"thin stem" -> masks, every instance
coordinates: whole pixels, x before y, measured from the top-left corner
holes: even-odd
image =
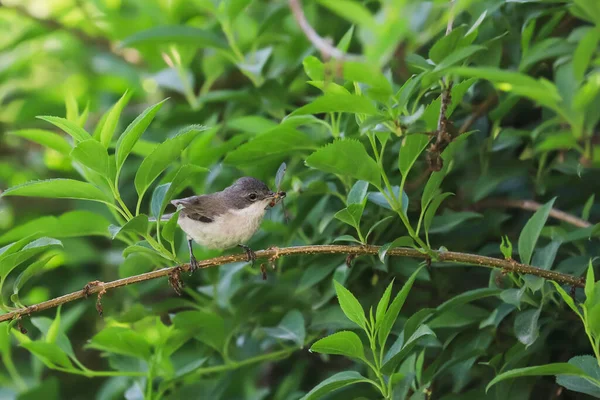
[[[497,268],[509,272],[532,275],[581,288],[585,287],[585,279],[551,270],[546,270],[525,264],[518,263],[513,260],[508,260],[472,254],[448,251],[439,251],[431,250],[430,252],[440,261],[490,268]],[[7,321],[22,315],[27,315],[56,307],[63,304],[86,297],[86,294],[91,294],[149,280],[166,277],[179,267],[185,271],[189,271],[190,264],[183,264],[176,267],[169,267],[109,282],[90,288],[87,293],[81,290],[30,306],[14,310],[0,316],[0,322]],[[257,259],[275,259],[281,257],[296,255],[331,254],[358,255],[378,255],[381,246],[365,245],[358,246],[348,245],[311,245],[280,248],[275,247],[255,252]],[[200,268],[207,268],[232,263],[246,261],[248,255],[244,253],[217,257],[197,262]],[[416,249],[399,247],[389,250],[386,255],[424,259],[432,257]]]
[[[13,362],[12,357],[10,350],[10,346],[6,346],[7,352],[2,355],[2,359],[7,371],[8,371],[9,375],[16,385],[19,391],[26,391],[27,387],[26,383],[20,375],[16,367]]]
[[[196,378],[203,375],[214,373],[227,371],[241,368],[242,367],[270,360],[278,360],[287,357],[296,349],[294,348],[288,348],[277,351],[259,355],[260,356],[251,357],[241,361],[231,361],[220,365],[208,367],[199,368],[177,378],[173,378],[170,380],[180,379],[184,377],[189,378]]]
[[[147,374],[143,372],[131,371],[95,371],[87,369],[83,371],[81,370],[64,368],[60,367],[55,367],[51,369],[58,371],[78,375],[82,375],[88,377],[108,377],[123,376],[138,377],[142,377]]]

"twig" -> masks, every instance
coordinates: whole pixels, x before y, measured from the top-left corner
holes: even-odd
[[[543,206],[540,203],[530,200],[507,199],[501,198],[491,198],[479,202],[473,205],[473,209],[488,208],[515,208],[532,211],[536,211]],[[593,224],[566,212],[553,208],[549,212],[550,217],[566,222],[574,226],[582,228],[591,227]]]
[[[362,58],[359,55],[347,54],[333,46],[325,39],[320,36],[312,27],[307,20],[303,11],[301,4],[301,0],[289,0],[289,6],[295,19],[307,38],[322,54],[326,58],[332,58],[340,60],[358,60]]]
[[[443,166],[443,161],[440,155],[453,139],[452,135],[449,128],[450,123],[446,115],[447,109],[451,102],[451,94],[453,82],[446,79],[446,77],[442,77],[442,87],[440,111],[438,119],[436,138],[434,142],[430,145],[427,156],[429,167],[432,171],[440,171]],[[454,0],[450,0],[450,13],[446,29],[445,36],[449,35],[452,30],[454,18]]]
[[[451,262],[493,268],[498,268],[506,271],[532,275],[583,288],[586,280],[578,277],[507,260],[472,254],[444,251],[445,252],[435,251],[437,261]],[[281,248],[273,248],[256,252],[256,258],[266,258],[310,254],[377,255],[380,247],[369,245],[354,246],[348,245],[312,245]],[[188,272],[190,264],[184,264],[179,266],[166,268],[105,283],[100,286],[90,287],[87,293],[91,294],[131,284],[169,276],[177,267]],[[34,305],[9,312],[0,316],[0,322],[7,321],[25,314],[46,310],[85,297],[86,293],[83,289],[75,292]],[[230,263],[246,261],[248,256],[244,253],[235,255],[223,256],[197,262],[200,268],[206,268]],[[396,256],[426,259],[430,256],[412,248],[395,248],[388,251],[387,256]]]
[[[489,110],[489,108],[496,104],[497,100],[497,95],[493,95],[488,97],[484,102],[476,106],[474,111],[465,121],[460,128],[458,133],[462,134],[468,131],[468,129],[472,126],[475,121]]]

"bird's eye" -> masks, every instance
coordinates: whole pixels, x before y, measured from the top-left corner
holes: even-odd
[[[251,201],[255,201],[257,199],[257,195],[255,193],[251,193],[249,196],[249,198]]]

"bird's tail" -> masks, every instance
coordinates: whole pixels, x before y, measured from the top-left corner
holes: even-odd
[[[171,218],[174,214],[175,213],[171,213],[169,214],[165,214],[161,216],[160,220],[161,222],[165,222],[171,219]],[[154,217],[151,217],[147,220],[150,222],[155,222],[158,220]]]

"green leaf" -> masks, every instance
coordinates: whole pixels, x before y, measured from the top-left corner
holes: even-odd
[[[383,318],[387,310],[391,296],[392,287],[393,287],[394,280],[392,280],[386,289],[378,303],[376,310],[376,314],[375,319],[376,323],[375,327],[375,331],[378,330],[383,320]]]
[[[318,0],[319,3],[338,15],[355,25],[365,27],[371,30],[376,29],[377,23],[368,9],[358,2],[350,0]]]
[[[584,36],[579,42],[573,55],[573,71],[577,82],[582,81],[593,55],[597,50],[600,39],[600,30],[597,26],[596,28],[588,28]]]
[[[592,194],[588,199],[585,204],[582,211],[582,219],[589,221],[590,211],[591,213],[591,208],[593,207],[595,199],[595,194]]]
[[[430,229],[436,213],[438,209],[441,204],[445,199],[453,194],[448,192],[444,193],[438,194],[434,196],[426,210],[423,220],[423,225],[425,232],[430,233]]]
[[[378,251],[378,255],[382,263],[385,262],[386,254],[392,249],[398,247],[411,247],[411,248],[415,246],[414,241],[411,237],[407,236],[402,236],[389,243],[382,245]]]
[[[222,353],[226,340],[225,322],[222,317],[217,314],[203,311],[183,311],[177,313],[172,319],[174,325],[178,329],[192,332],[197,339]]]
[[[21,346],[25,348],[31,352],[47,366],[51,368],[59,367],[71,370],[75,369],[67,355],[57,344],[40,341],[29,341],[31,342],[21,343]]]
[[[510,370],[496,376],[486,387],[486,392],[494,385],[502,381],[520,377],[537,376],[560,375],[577,376],[585,379],[592,380],[593,378],[591,377],[578,367],[568,363],[556,363],[545,365],[521,368]]]
[[[528,221],[521,232],[518,242],[518,249],[521,262],[525,264],[530,264],[532,255],[536,244],[542,229],[544,226],[555,200],[555,198],[540,207]]]
[[[32,181],[8,189],[1,194],[0,197],[7,196],[41,197],[52,198],[78,199],[96,201],[106,203],[111,203],[111,200],[99,189],[95,186],[86,182],[69,179],[51,179],[49,180]]]
[[[15,227],[1,236],[0,237],[0,244],[20,240],[26,237],[35,235],[39,237],[46,235],[51,235],[56,238],[63,238],[85,236],[108,236],[108,231],[109,221],[101,215],[88,211],[79,210],[65,213],[57,217],[51,216],[40,217]]]
[[[362,328],[366,330],[366,320],[365,316],[364,311],[361,305],[351,292],[339,283],[334,280],[334,284],[339,303],[345,315],[352,321]]]
[[[300,400],[316,400],[322,398],[329,393],[344,387],[354,384],[364,382],[372,382],[355,371],[345,371],[336,374],[325,380],[320,383],[304,396]]]
[[[429,136],[424,134],[413,134],[407,136],[404,140],[399,153],[399,168],[404,180],[417,159],[429,142]]]
[[[426,325],[420,325],[405,342],[403,336],[399,337],[397,341],[392,345],[384,357],[383,364],[381,368],[384,373],[392,373],[395,369],[408,355],[418,343],[419,340],[424,337],[431,336],[436,337],[435,333]]]
[[[51,149],[55,150],[64,155],[68,155],[71,150],[71,146],[62,136],[51,131],[38,129],[22,129],[24,130],[9,131],[7,134],[21,137]]]
[[[503,236],[502,239],[500,247],[501,252],[505,258],[509,260],[512,259],[512,244],[509,239],[508,236]]]
[[[550,108],[554,110],[558,110],[558,105],[562,99],[556,87],[551,83],[545,80],[537,80],[527,75],[522,73],[492,68],[480,68],[456,67],[448,70],[449,73],[467,77],[472,77],[489,80],[495,84],[499,89],[532,99],[540,104]]]
[[[373,115],[378,114],[378,110],[367,97],[350,94],[336,93],[334,94],[328,93],[317,98],[310,103],[294,111],[289,115],[294,115],[317,114],[335,112],[345,112],[359,114]]]
[[[63,118],[51,116],[38,116],[37,118],[47,121],[61,129],[67,133],[74,138],[76,142],[87,140],[92,137],[82,128],[74,122],[69,121]]]
[[[590,258],[586,275],[585,287],[584,289],[586,297],[585,304],[588,305],[592,305],[596,303],[595,294],[595,276],[593,266]]]
[[[110,110],[105,120],[100,133],[100,142],[104,148],[108,148],[111,141],[114,135],[115,130],[117,126],[119,118],[124,108],[128,103],[131,96],[131,92],[126,91],[123,95],[117,102]]]
[[[453,212],[447,209],[444,214],[439,216],[435,216],[428,231],[429,234],[436,233],[446,233],[451,231],[458,226],[468,220],[476,218],[481,218],[482,215],[478,213],[466,211],[462,212]]]
[[[428,207],[429,204],[437,194],[441,184],[445,176],[447,169],[447,164],[449,163],[444,163],[442,170],[433,172],[429,178],[425,186],[421,199],[421,209],[424,210]]]
[[[120,48],[142,45],[162,45],[166,43],[193,45],[198,48],[204,48],[209,47],[224,50],[228,49],[226,41],[222,38],[209,31],[190,26],[178,25],[173,25],[169,26],[157,26],[136,33],[124,39],[119,45]]]
[[[164,209],[162,205],[163,203],[167,203],[166,198],[167,191],[171,187],[171,183],[168,183],[157,186],[153,192],[151,200],[150,210],[150,214],[155,218],[159,219]]]
[[[573,299],[557,282],[551,281],[549,282],[552,283],[563,299],[568,306],[583,320],[583,317],[575,303]]]
[[[514,323],[514,329],[515,335],[519,341],[528,347],[533,344],[539,335],[539,326],[538,322],[541,312],[541,308],[537,309],[531,309],[520,312],[516,315]]]
[[[358,230],[360,229],[360,222],[364,208],[364,204],[350,204],[349,206],[337,212],[334,216],[337,219],[351,226],[352,226]]]
[[[124,232],[131,232],[139,235],[144,236],[148,233],[148,219],[147,215],[141,214],[136,216],[130,220],[122,226],[118,226],[112,225],[108,228],[113,240],[121,233]]]
[[[306,160],[306,165],[310,167],[318,169],[325,172],[351,177],[369,182],[380,188],[381,182],[379,168],[376,162],[370,157],[361,143],[355,140],[349,139],[337,140],[311,154]]]
[[[315,150],[315,143],[305,134],[295,129],[288,126],[278,126],[278,127],[258,135],[250,141],[239,146],[228,153],[225,158],[224,162],[238,166],[253,166],[258,163],[270,161],[277,159],[278,161],[290,154],[308,150]]]
[[[71,152],[71,156],[74,160],[106,177],[108,176],[108,168],[109,158],[107,150],[97,141],[93,139],[88,139],[77,144],[77,145]]]
[[[162,237],[169,242],[172,243],[174,242],[175,233],[178,227],[178,224],[177,224],[180,211],[176,211],[173,215],[168,221],[165,225],[161,232]]]
[[[368,182],[359,180],[353,186],[349,192],[347,198],[346,203],[347,205],[356,204],[360,204],[364,205],[367,194],[368,188]]]
[[[145,109],[134,121],[132,121],[119,138],[116,145],[115,158],[116,156],[116,166],[117,174],[120,172],[125,160],[132,150],[140,138],[152,121],[157,112],[159,111],[163,104],[168,99],[166,99],[158,103]]]
[[[91,338],[89,344],[85,347],[96,349],[102,351],[148,360],[151,355],[151,349],[150,345],[142,335],[128,328],[123,327],[111,326],[104,329]]]
[[[11,271],[24,262],[44,251],[47,250],[58,247],[62,247],[62,243],[54,238],[43,237],[30,242],[18,251],[9,255],[6,255],[0,259],[0,284],[4,281]]]
[[[588,377],[585,377],[573,375],[557,374],[556,379],[557,384],[564,387],[569,390],[590,395],[596,398],[600,398],[600,368],[598,365],[598,360],[594,357],[590,355],[572,357],[567,363],[581,369]]]
[[[303,348],[306,334],[305,329],[305,320],[300,311],[296,310],[290,310],[284,317],[277,327],[269,328],[262,328],[268,336],[283,340],[290,340],[297,344],[298,347]]]
[[[136,174],[134,182],[138,195],[141,200],[145,192],[155,179],[163,172],[166,167],[180,157],[182,152],[199,133],[208,128],[197,125],[192,125],[179,132],[175,137],[168,139],[164,142],[158,145],[154,151],[143,160]]]
[[[385,344],[394,324],[407,297],[417,276],[423,267],[421,266],[412,274],[403,286],[394,299],[388,310],[386,312],[382,320],[378,334],[379,345],[381,348],[385,348]]]
[[[433,70],[438,73],[445,70],[450,67],[462,61],[476,53],[487,48],[484,46],[476,45],[471,45],[457,50],[453,52],[443,59]]]
[[[319,340],[311,346],[310,351],[319,353],[337,355],[341,355],[352,358],[363,360],[365,359],[363,345],[359,337],[356,333],[349,331],[340,331]]]

